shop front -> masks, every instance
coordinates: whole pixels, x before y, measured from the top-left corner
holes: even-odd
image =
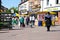
[[[56,6],[58,7],[48,7],[43,10],[44,11],[50,12],[52,16],[52,25],[60,25],[60,14],[59,16],[60,12],[60,6]],[[54,20],[54,18],[55,18],[55,19]]]
[[[36,12],[37,16],[37,18],[36,18],[38,22],[38,26],[40,27],[41,26],[45,27],[45,14],[48,12]]]

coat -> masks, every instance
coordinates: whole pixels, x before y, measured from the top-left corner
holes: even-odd
[[[46,26],[51,26],[52,22],[51,21],[51,15],[47,15],[46,17],[45,15],[45,20]]]
[[[19,19],[20,23],[24,23],[24,18],[22,17]]]

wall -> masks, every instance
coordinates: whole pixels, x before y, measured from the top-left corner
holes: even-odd
[[[24,2],[24,3],[20,5],[19,10],[21,13],[22,14],[27,14],[27,11],[29,11],[29,2],[27,1],[28,2]]]
[[[48,12],[52,11],[56,11],[60,10],[60,0],[59,1],[58,5],[57,3],[56,5],[56,0],[52,1],[53,0],[49,0],[49,4],[47,4],[47,0],[42,0],[44,1],[41,0],[41,10],[39,11],[50,11]]]
[[[29,0],[29,6],[31,10],[31,11],[40,10],[40,4],[40,0]],[[38,7],[39,9],[37,9]]]
[[[58,12],[58,22],[60,25],[60,12]]]

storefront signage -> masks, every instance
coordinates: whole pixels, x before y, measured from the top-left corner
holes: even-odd
[[[60,7],[51,7],[43,9],[43,11],[59,11],[60,9]]]
[[[28,9],[29,10],[28,6],[29,8],[28,4],[29,2],[28,1],[20,5],[20,13],[23,14],[27,14]]]
[[[48,8],[47,10],[49,11],[58,10],[58,8]]]

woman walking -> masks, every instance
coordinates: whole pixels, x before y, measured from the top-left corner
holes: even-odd
[[[51,16],[49,12],[45,15],[45,19],[47,30],[48,31],[50,31],[51,21]]]

